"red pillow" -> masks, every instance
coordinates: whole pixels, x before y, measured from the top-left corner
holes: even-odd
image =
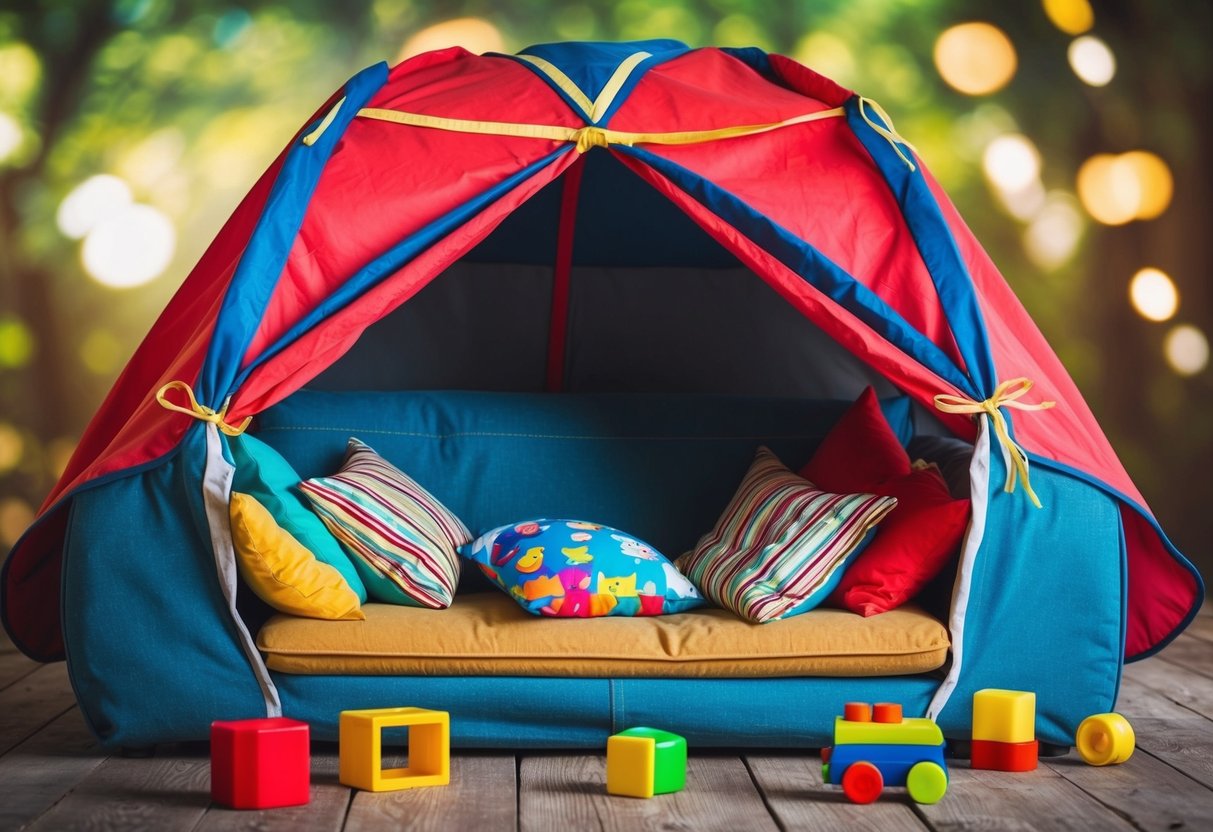
[[[874,484],[909,474],[911,470],[911,461],[884,416],[873,388],[869,386],[833,427],[799,475],[829,491],[840,493],[868,492]]]
[[[859,492],[898,497],[898,506],[884,518],[871,542],[846,570],[827,602],[866,616],[894,609],[916,595],[941,570],[960,543],[968,523],[970,500],[953,500],[941,475],[933,468],[913,469],[906,453],[885,419],[873,389],[869,387],[833,428],[809,462],[798,473],[828,491],[852,493]]]
[[[934,468],[914,470],[907,476],[884,482],[870,489],[870,493],[898,498],[898,505],[881,523],[868,546],[847,569],[827,602],[865,616],[870,616],[896,608],[912,598],[942,569],[959,545],[967,526],[971,501],[952,499],[945,482]]]

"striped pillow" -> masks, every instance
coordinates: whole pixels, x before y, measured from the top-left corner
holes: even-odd
[[[328,477],[305,480],[299,486],[327,527],[355,557],[367,582],[368,593],[378,600],[440,610],[450,605],[461,567],[455,549],[472,539],[465,525],[425,489],[356,438],[351,438],[339,473]]]
[[[760,447],[746,476],[712,531],[701,539],[694,550],[677,559],[676,567],[691,579],[705,597],[747,619],[761,623],[804,612],[826,597],[837,581],[849,556],[855,553],[879,521],[896,506],[896,499],[868,494],[831,494],[789,471],[768,448]]]

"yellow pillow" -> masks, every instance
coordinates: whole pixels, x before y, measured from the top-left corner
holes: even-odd
[[[320,561],[288,532],[281,528],[267,509],[251,495],[233,492],[230,505],[230,519],[238,569],[246,582],[261,599],[279,611],[305,617],[339,620],[365,620],[358,597],[337,569]]]

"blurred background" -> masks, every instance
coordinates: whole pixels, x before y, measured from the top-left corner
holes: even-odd
[[[947,190],[1067,366],[1165,530],[1206,575],[1213,576],[1213,380],[1209,365],[1213,174],[1209,162],[1213,5],[1202,0],[1162,3],[1145,0],[820,0],[772,3],[759,0],[470,0],[304,0],[300,2],[140,0],[9,0],[0,9],[0,549],[6,550],[28,526],[91,416],[153,321],[253,181],[327,96],[364,65],[457,44],[475,52],[514,51],[533,43],[572,39],[617,40],[669,37],[694,45],[754,46],[788,55],[883,105]]]

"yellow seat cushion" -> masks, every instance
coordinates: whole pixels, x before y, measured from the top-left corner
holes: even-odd
[[[318,560],[314,554],[278,524],[268,510],[255,497],[234,491],[231,498],[229,510],[237,567],[242,577],[258,597],[277,610],[298,616],[334,620],[361,620],[365,618],[358,596],[336,568]]]
[[[575,619],[540,618],[528,614],[502,593],[458,594],[449,610],[435,610],[371,603],[364,606],[365,621],[323,622],[283,615],[275,616],[259,631],[258,644],[272,670],[289,673],[333,675],[528,675],[582,677],[696,677],[873,676],[913,674],[937,669],[944,663],[950,643],[944,625],[911,604],[868,619],[847,611],[819,608],[799,616],[764,624],[753,624],[723,609],[704,609],[659,617]]]

